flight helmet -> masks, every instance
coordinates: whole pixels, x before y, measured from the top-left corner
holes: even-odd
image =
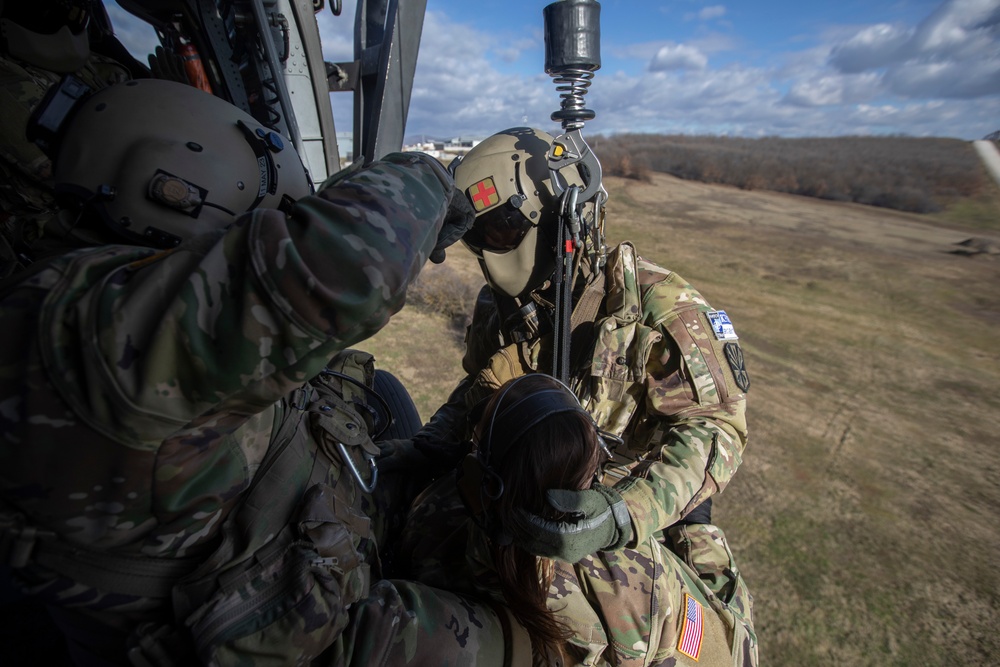
[[[138,244],[168,249],[198,234],[229,225],[237,215],[260,207],[287,210],[295,200],[310,193],[311,187],[302,162],[290,142],[229,102],[187,85],[165,80],[145,79],[117,84],[86,98],[69,119],[54,146],[54,181],[56,191],[81,204],[119,236]]]
[[[519,297],[536,289],[550,278],[555,268],[556,225],[559,221],[559,197],[553,192],[546,155],[553,141],[552,135],[538,129],[519,127],[502,131],[477,144],[455,167],[456,186],[467,195],[477,215],[473,227],[463,236],[463,242],[478,259],[486,279],[492,288],[511,297]],[[561,170],[559,175],[567,180],[566,185],[579,185],[583,182],[575,168]]]
[[[52,72],[65,73],[76,71],[85,65],[90,55],[89,36],[87,30],[91,17],[91,0],[0,0],[0,42],[5,52],[15,58]]]

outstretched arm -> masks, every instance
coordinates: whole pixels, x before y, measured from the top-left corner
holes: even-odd
[[[47,316],[62,326],[39,326],[49,376],[61,378],[60,390],[79,416],[111,438],[135,448],[151,447],[198,415],[221,410],[255,414],[319,372],[335,353],[377,332],[403,304],[407,287],[437,245],[456,191],[445,171],[417,154],[392,154],[368,168],[350,173],[312,196],[301,198],[288,215],[275,210],[260,210],[237,219],[230,228],[195,238],[174,250],[157,254],[145,249],[116,246],[81,253],[35,278],[50,285]]]

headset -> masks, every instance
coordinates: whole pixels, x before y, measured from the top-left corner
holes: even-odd
[[[548,417],[560,413],[573,412],[585,415],[597,434],[598,446],[605,452],[605,461],[611,458],[610,440],[616,446],[622,442],[621,438],[598,428],[593,416],[584,408],[575,394],[565,383],[549,375],[531,373],[511,381],[503,390],[495,404],[486,429],[479,436],[476,451],[467,455],[459,471],[459,486],[474,519],[497,544],[504,545],[510,544],[513,538],[509,530],[494,524],[487,509],[491,503],[497,501],[504,493],[503,481],[494,469],[492,464],[503,459],[510,448],[522,435]],[[548,386],[515,400],[506,400],[511,389],[525,380],[539,376],[548,378],[556,386]],[[469,413],[473,428],[480,422],[488,397]],[[473,490],[478,485],[478,494]]]

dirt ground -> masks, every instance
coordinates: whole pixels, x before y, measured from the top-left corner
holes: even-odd
[[[1000,353],[996,333],[1000,317],[1000,233],[947,228],[922,216],[862,206],[689,182],[656,173],[651,184],[609,178],[608,243],[631,239],[644,256],[680,273],[732,318],[744,347],[752,383],[747,402],[751,436],[743,466],[715,505],[715,520],[725,529],[753,593],[763,665],[1000,665],[1000,577],[995,570],[1000,550],[1000,393]],[[461,335],[443,318],[407,306],[366,348],[403,379],[426,420],[460,378]],[[428,267],[425,276],[452,271],[477,285],[482,283],[475,263],[465,250],[453,249],[444,265]]]

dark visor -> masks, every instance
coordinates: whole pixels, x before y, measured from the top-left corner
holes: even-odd
[[[73,34],[79,34],[88,24],[90,15],[87,9],[88,4],[71,0],[50,0],[38,3],[21,0],[7,2],[8,7],[4,13],[4,17],[28,30],[46,35],[55,33],[66,25]]]
[[[477,217],[472,227],[464,236],[463,240],[473,252],[481,254],[484,250],[496,253],[501,253],[516,249],[533,225],[528,219],[517,210],[507,204],[505,204]]]

